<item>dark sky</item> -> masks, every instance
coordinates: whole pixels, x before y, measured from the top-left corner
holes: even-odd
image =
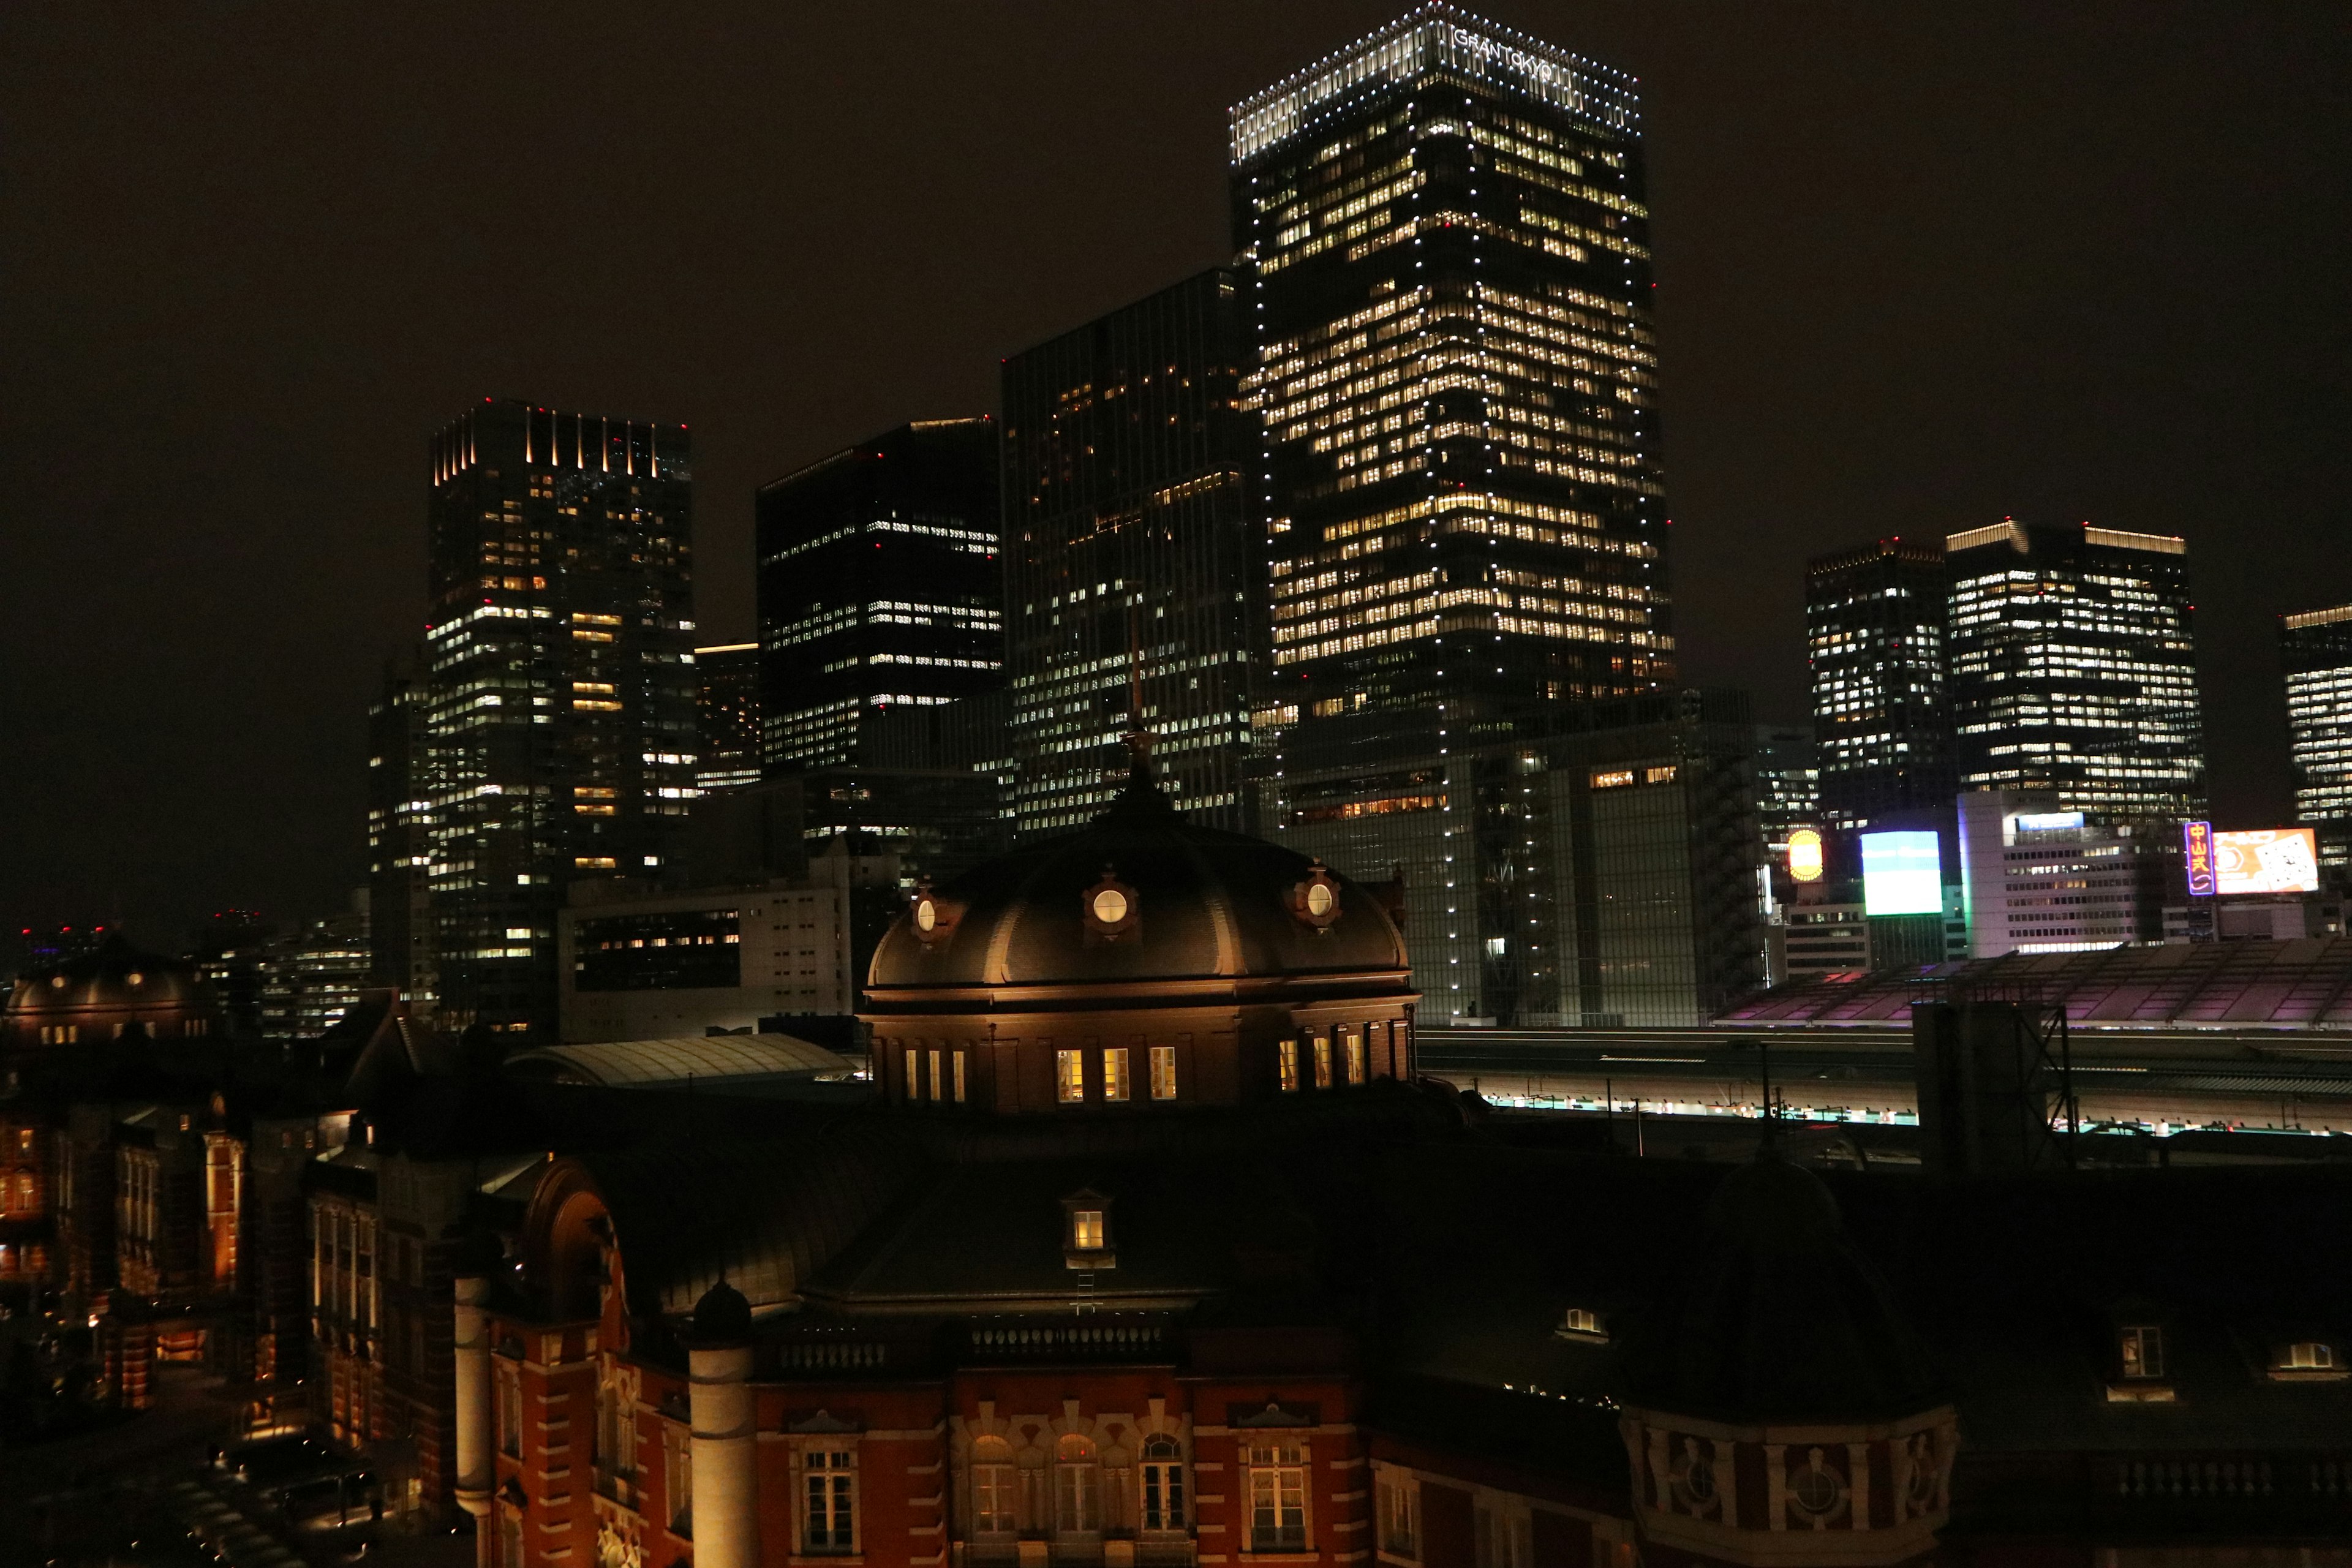
[[[1223,258],[1225,107],[1389,18],[1391,5],[1329,0],[950,5],[15,3],[0,22],[0,364],[5,368],[0,705],[0,921],[124,920],[161,944],[222,903],[293,918],[331,911],[362,878],[363,710],[385,658],[421,630],[427,434],[482,395],[689,424],[697,445],[701,621],[714,636],[748,632],[752,488],[828,447],[906,418],[992,410],[999,357]],[[1803,715],[1802,557],[1868,537],[2023,518],[2187,534],[2191,545],[2218,818],[2242,826],[2279,820],[2287,802],[2271,615],[2350,596],[2352,9],[2335,5],[1491,3],[1488,15],[1638,74],[1647,111],[1679,632],[1693,679],[1749,685],[1766,718]]]

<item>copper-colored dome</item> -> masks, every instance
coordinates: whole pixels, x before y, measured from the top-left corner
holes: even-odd
[[[1395,973],[1402,991],[1408,961],[1397,926],[1374,893],[1300,853],[1252,837],[1185,822],[1147,777],[1138,777],[1111,808],[1086,828],[988,862],[939,889],[921,892],[879,942],[868,975],[868,988],[879,992],[982,986],[1117,987],[1144,982],[1330,976]]]
[[[152,1037],[173,1038],[206,1031],[217,1010],[214,994],[188,961],[140,950],[117,932],[95,951],[18,977],[5,1011],[5,1038],[16,1045],[81,1044],[119,1037],[134,1023]],[[193,1021],[208,1026],[193,1030],[185,1026]]]

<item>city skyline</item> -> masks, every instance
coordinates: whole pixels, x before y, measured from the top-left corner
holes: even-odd
[[[1008,52],[968,62],[1041,101],[990,118],[978,144],[1057,150],[984,198],[1043,212],[1044,286],[995,298],[1020,272],[1005,226],[939,169],[970,154],[919,101],[938,67],[865,86],[909,110],[905,128],[871,147],[825,149],[814,191],[874,175],[898,194],[851,210],[887,224],[886,201],[931,203],[968,229],[907,261],[850,266],[835,252],[794,276],[835,315],[887,297],[905,325],[867,313],[877,362],[849,368],[813,315],[769,315],[768,281],[641,240],[586,269],[605,285],[707,284],[686,347],[627,329],[591,348],[579,289],[544,249],[505,252],[490,274],[443,252],[474,220],[431,229],[400,287],[352,249],[380,218],[332,201],[309,263],[255,253],[201,221],[126,278],[119,298],[186,303],[202,266],[218,307],[146,325],[159,347],[138,357],[101,331],[89,366],[55,359],[99,296],[14,247],[44,322],[19,364],[54,390],[16,438],[41,444],[28,513],[74,520],[35,537],[9,583],[22,601],[8,728],[45,765],[19,771],[10,809],[39,830],[0,889],[22,921],[122,918],[161,941],[221,903],[257,904],[286,919],[331,912],[364,877],[362,711],[383,654],[416,634],[417,453],[450,410],[489,394],[654,413],[697,427],[701,641],[749,633],[751,487],[812,454],[931,407],[987,408],[1000,358],[1222,259],[1223,116],[1230,103],[1391,19],[1389,8],[1328,6],[1068,42],[1162,61],[1145,131],[1113,123],[1101,149],[1070,152],[1055,130],[1122,100],[1082,70],[1042,69],[1021,52],[1051,30],[1016,25]],[[1739,41],[1496,4],[1481,11],[1634,71],[1649,110],[1679,650],[1690,681],[1748,685],[1764,718],[1803,716],[1801,558],[1857,538],[2024,521],[2188,535],[2197,578],[2217,818],[2286,820],[2285,737],[2270,617],[2346,597],[2352,573],[2319,552],[2337,458],[2318,445],[2332,395],[2283,328],[2231,317],[2242,345],[2204,369],[2204,386],[2275,386],[2257,413],[2211,414],[2184,456],[2167,455],[2192,415],[2157,384],[2184,327],[2150,348],[2126,347],[2115,330],[2194,279],[2260,268],[2311,322],[2338,317],[2292,215],[2204,222],[2222,174],[2264,159],[2212,153],[2103,204],[2091,186],[2116,138],[2076,141],[2074,168],[2000,195],[2070,220],[2032,257],[2054,270],[2031,282],[1979,249],[1937,264],[1921,184],[1982,218],[2001,183],[1948,150],[1972,93],[2014,93],[2060,135],[2078,113],[2153,127],[2180,81],[2250,111],[2212,132],[2284,149],[2319,102],[2326,48],[2259,12],[2225,32],[2107,36],[2091,16],[2028,28],[1991,17],[1980,40],[1894,31],[1841,42],[1831,24],[1783,18],[1787,79],[1768,87],[1731,58]],[[1951,46],[1900,105],[1863,88],[1838,120],[1801,111],[1805,72]],[[1833,179],[1774,185],[1773,158],[1733,132],[1775,123],[1816,167],[1860,176],[1927,162],[1864,203]],[[1079,226],[1150,220],[1090,256],[1049,205],[1100,157],[1143,172],[1099,187]],[[269,189],[307,190],[302,155],[267,149],[251,174],[194,190],[204,218]],[[1802,283],[1807,225],[1878,247],[1833,300]],[[98,409],[107,365],[139,365],[117,415],[163,438],[107,452],[67,415]],[[29,232],[65,255],[89,244],[58,187],[33,182]],[[1742,283],[1727,236],[1763,216],[1793,252]],[[216,455],[183,509],[142,445]],[[1974,438],[1937,445],[1921,433],[1990,389],[2015,405],[1974,416]],[[1974,310],[1922,313],[1938,268],[1968,267]],[[2342,182],[2340,142],[2303,135],[2304,177],[2278,187]],[[1856,354],[1861,368],[1837,374],[1821,351],[1787,359],[1800,323]],[[2026,142],[1967,120],[2005,176],[2025,173]],[[689,207],[740,218],[728,182],[696,167]],[[2104,51],[2117,58],[2080,76],[2094,109],[2048,106],[2050,86]],[[7,68],[71,68],[71,46],[37,38]],[[1799,439],[1795,421],[1832,406],[1852,419],[1836,441]],[[567,111],[541,103],[524,117],[524,140],[563,141]],[[166,68],[132,48],[129,79],[176,104]],[[404,121],[364,95],[352,110],[362,142]],[[359,160],[358,189],[405,201],[398,173]],[[1923,333],[1942,357],[1878,341],[1890,312]],[[66,616],[112,630],[100,647],[48,637]],[[2265,257],[2240,256],[2216,226],[2262,229]],[[68,115],[63,166],[100,145]],[[2278,571],[2226,570],[2232,549],[2267,551]],[[456,91],[463,76],[414,58],[429,89]],[[212,112],[236,127],[256,110],[232,95]],[[258,323],[250,343],[215,341],[231,321]],[[466,293],[496,275],[497,314]],[[784,324],[782,349],[733,348]],[[726,72],[688,47],[673,68]],[[123,781],[168,775],[175,800]],[[187,23],[175,45],[222,47]],[[2059,300],[2063,325],[2023,336]],[[557,226],[590,197],[558,195]],[[1738,188],[1762,176],[1781,205]],[[362,288],[317,292],[356,268]],[[971,40],[924,21],[917,37]]]

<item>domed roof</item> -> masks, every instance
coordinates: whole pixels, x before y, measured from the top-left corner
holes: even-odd
[[[869,970],[869,990],[1133,984],[1139,982],[1378,974],[1405,990],[1407,960],[1398,928],[1374,893],[1304,855],[1253,837],[1185,822],[1171,806],[1139,758],[1135,775],[1115,804],[1087,827],[985,863],[940,889],[922,890],[883,936]]]
[[[18,978],[6,1006],[5,1016],[12,1028],[19,1029],[55,1020],[68,1020],[94,1014],[162,1016],[209,1013],[215,1005],[212,992],[187,961],[142,951],[118,932],[109,935],[97,950]]]
[[[1678,1321],[1637,1398],[1654,1407],[1734,1422],[1852,1421],[1915,1414],[1935,1404],[1927,1368],[1884,1281],[1845,1232],[1836,1200],[1816,1174],[1787,1161],[1769,1143],[1754,1161],[1727,1175],[1708,1204],[1706,1233]]]

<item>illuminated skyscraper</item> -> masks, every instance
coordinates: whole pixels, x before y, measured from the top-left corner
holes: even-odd
[[[1949,574],[1945,555],[1937,545],[1887,538],[1866,547],[1813,558],[1807,566],[1807,630],[1822,816],[1827,826],[1852,829],[1881,824],[1892,816],[1949,813],[1957,785],[1948,706],[1945,633]]]
[[[1952,588],[1948,639],[1950,697],[1961,787],[2054,790],[2061,810],[2081,810],[2114,822],[2200,816],[2205,810],[2204,766],[2185,546],[2182,539],[2092,527],[2022,525],[2008,521],[1947,537]]]
[[[704,793],[754,784],[761,777],[760,760],[760,644],[751,642],[701,647],[694,650],[699,689],[700,743],[698,784]]]
[[[1255,423],[1238,405],[1246,350],[1237,276],[1222,267],[1203,273],[1007,360],[1003,374],[1008,644],[1017,773],[1013,803],[1021,833],[1063,832],[1097,816],[1128,781],[1129,702],[1139,700],[1162,785],[1185,815],[1226,828],[1245,826],[1241,766],[1250,741],[1250,677],[1265,565],[1250,498],[1257,455]]]
[[[431,815],[430,898],[444,1023],[458,1029],[476,1024],[531,1041],[551,1040],[556,1025],[555,914],[572,881],[649,873],[662,866],[696,791],[697,731],[690,598],[691,452],[685,427],[571,414],[487,399],[434,438],[425,775]]]
[[[1402,869],[1412,954],[1427,1016],[1558,1024],[1696,1019],[1749,983],[1760,951],[1750,724],[1715,701],[1675,699],[1643,157],[1634,81],[1621,72],[1442,5],[1427,5],[1234,107],[1231,117],[1233,214],[1256,357],[1246,392],[1262,417],[1269,564],[1269,666],[1252,700],[1262,821],[1272,835],[1368,880]]]
[[[1234,245],[1252,262],[1249,308],[1257,361],[1247,387],[1264,419],[1269,515],[1273,684],[1256,705],[1269,729],[1368,710],[1421,710],[1454,736],[1509,721],[1549,701],[1643,692],[1672,685],[1645,184],[1634,82],[1622,73],[1441,5],[1428,5],[1242,103],[1231,112]]]
[[[2280,640],[2294,770],[2296,820],[2316,827],[2322,863],[2342,873],[2352,847],[2352,605],[2281,616]]]
[[[767,774],[861,761],[860,731],[867,717],[887,708],[942,703],[1002,686],[1003,670],[997,433],[993,418],[916,421],[828,456],[761,489],[756,500],[758,607],[761,649],[761,765]]]

